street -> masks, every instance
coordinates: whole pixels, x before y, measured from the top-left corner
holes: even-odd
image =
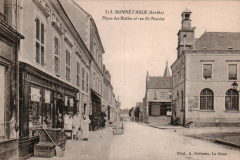
[[[222,145],[213,143],[208,141],[195,139],[193,138],[184,136],[176,130],[172,129],[166,129],[166,130],[149,127],[149,126],[133,122],[124,122],[124,135],[114,135],[111,143],[107,160],[142,160],[140,159],[154,160],[158,159],[165,160],[175,160],[182,159],[195,160],[216,159],[220,160],[224,159],[229,160],[234,160],[239,159],[240,153],[238,149],[236,149]]]

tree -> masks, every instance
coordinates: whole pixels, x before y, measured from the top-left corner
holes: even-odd
[[[129,111],[129,115],[131,118],[131,114],[133,110],[133,106]]]
[[[134,116],[139,118],[139,107],[135,107],[137,108],[134,110]]]

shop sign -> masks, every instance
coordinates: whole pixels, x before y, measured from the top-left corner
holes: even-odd
[[[60,28],[61,32],[65,33],[66,32],[63,28],[61,22],[60,23],[59,19],[53,11],[54,10],[50,9],[49,5],[47,4],[46,0],[34,0],[39,2],[37,3],[40,3],[45,10],[50,16],[51,17],[51,21],[56,23],[56,25]]]
[[[70,98],[70,107],[74,107],[72,106],[74,105],[73,98]]]
[[[166,98],[166,92],[161,92],[161,98]]]
[[[31,101],[34,101],[39,102],[41,97],[40,93],[40,89],[35,88],[31,87],[31,91],[30,95],[31,97]]]
[[[65,106],[68,106],[68,96],[65,96]]]
[[[189,106],[189,110],[196,109],[198,109],[198,97],[191,97],[193,98],[189,98],[189,103],[188,101]]]
[[[50,103],[50,91],[46,90],[45,91],[45,103]]]

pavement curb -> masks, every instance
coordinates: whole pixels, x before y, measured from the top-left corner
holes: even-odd
[[[236,144],[225,141],[218,139],[214,140],[215,143],[217,143],[229,146],[236,148],[239,148],[240,150],[240,146]]]

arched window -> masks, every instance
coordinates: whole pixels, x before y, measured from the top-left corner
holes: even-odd
[[[204,109],[202,110],[206,109],[209,110],[213,110],[214,104],[214,95],[212,91],[213,90],[207,89],[203,89],[200,94],[200,109]]]
[[[225,98],[225,109],[228,110],[239,110],[239,95],[237,90],[233,89],[229,89],[226,93]]]

